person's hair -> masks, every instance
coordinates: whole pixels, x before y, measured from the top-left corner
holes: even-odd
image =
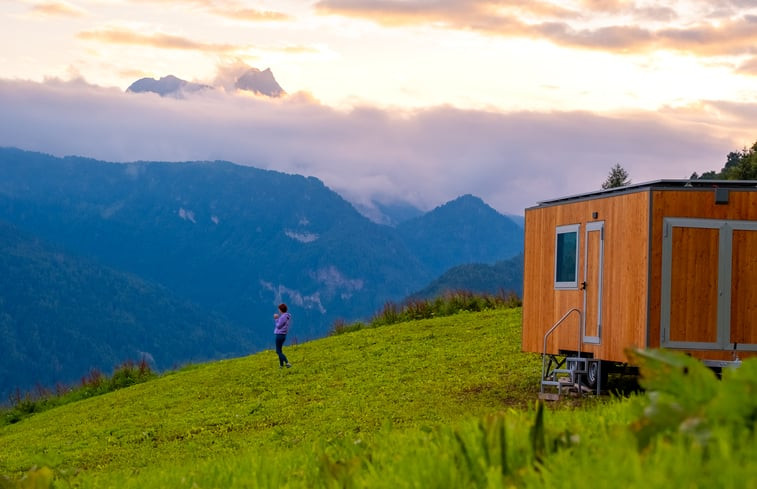
[[[288,309],[286,304],[284,303],[283,303],[278,306],[278,309],[283,313],[287,312]]]

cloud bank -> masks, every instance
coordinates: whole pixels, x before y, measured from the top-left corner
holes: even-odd
[[[512,0],[440,0],[432,2],[417,0],[398,2],[394,0],[320,0],[315,7],[319,13],[364,19],[388,26],[432,25],[444,29],[475,32],[490,36],[545,40],[557,46],[600,51],[616,54],[646,54],[657,51],[674,51],[703,57],[726,56],[739,56],[755,60],[757,37],[757,3],[750,0],[692,0],[685,2],[651,2],[620,0],[593,0],[521,2]]]
[[[228,160],[240,164],[316,177],[349,200],[359,204],[405,202],[427,210],[467,193],[478,195],[500,212],[517,214],[540,201],[598,189],[612,166],[621,163],[635,183],[666,178],[686,178],[692,173],[722,168],[727,153],[751,144],[756,135],[738,131],[757,119],[757,105],[708,102],[697,107],[601,116],[585,112],[526,112],[504,113],[438,107],[412,111],[381,110],[367,107],[342,112],[322,105],[301,93],[278,100],[245,96],[220,90],[206,92],[180,100],[93,86],[80,81],[68,82],[49,80],[45,83],[0,80],[0,146],[10,146],[62,156],[77,155],[115,162],[146,161]]]

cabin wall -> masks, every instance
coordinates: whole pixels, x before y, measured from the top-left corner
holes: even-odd
[[[581,289],[556,290],[554,286],[556,227],[580,223],[578,278],[579,284],[584,281],[586,227],[589,222],[604,221],[604,256],[602,297],[602,334],[599,344],[581,344],[581,351],[593,353],[595,358],[621,362],[627,361],[624,351],[627,346],[646,347],[649,267],[649,190],[527,209],[525,215],[525,233],[522,347],[524,351],[542,353],[544,333],[573,307],[583,311],[584,293]],[[577,351],[579,344],[579,322],[577,314],[571,314],[549,339],[546,352],[556,354],[561,350]]]
[[[674,228],[675,236],[671,273],[671,281],[675,284],[687,284],[684,291],[684,286],[671,287],[671,312],[670,337],[675,340],[685,341],[712,337],[716,332],[715,324],[719,291],[717,280],[718,237],[717,232],[710,229]],[[671,190],[652,190],[652,243],[650,276],[649,347],[661,346],[661,322],[663,259],[663,248],[664,218],[680,218],[749,221],[757,221],[757,191],[732,190],[728,191],[728,203],[716,203],[714,189],[691,189]],[[757,344],[757,326],[751,326],[757,313],[757,231],[734,231],[732,242],[732,263],[730,320],[731,336],[730,341],[742,344]],[[730,350],[691,350],[684,350],[698,358],[717,360],[731,360],[733,356]],[[755,355],[757,352],[738,352],[741,358]]]

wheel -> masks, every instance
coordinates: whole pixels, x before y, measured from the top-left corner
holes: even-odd
[[[586,386],[592,389],[596,389],[598,381],[601,381],[601,387],[605,387],[607,383],[609,367],[608,363],[600,360],[589,361],[586,374],[583,379]]]

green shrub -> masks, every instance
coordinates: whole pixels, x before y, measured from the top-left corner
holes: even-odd
[[[0,409],[0,426],[16,423],[29,416],[62,405],[110,392],[152,379],[157,376],[151,369],[145,359],[137,363],[130,361],[125,362],[115,369],[113,375],[109,378],[96,369],[91,370],[88,375],[82,378],[79,387],[66,388],[60,385],[56,387],[56,392],[52,393],[48,390],[38,387],[36,395],[30,393],[22,394],[18,391],[11,400],[11,407],[4,410]]]
[[[502,290],[498,295],[484,294],[477,294],[469,291],[460,290],[456,291],[449,291],[432,299],[411,299],[400,305],[393,302],[387,302],[379,313],[374,315],[368,325],[361,322],[347,324],[341,318],[333,323],[329,335],[333,336],[362,329],[366,327],[378,327],[410,321],[449,316],[464,312],[479,312],[487,310],[518,307],[522,305],[519,297],[511,292],[506,293]]]

